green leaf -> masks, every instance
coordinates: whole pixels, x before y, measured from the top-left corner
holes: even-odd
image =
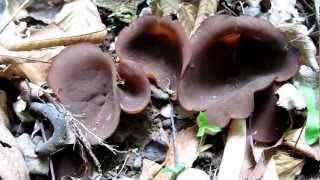
[[[182,164],[178,164],[180,163],[177,164],[168,166],[165,166],[161,171],[161,173],[174,173],[172,174],[177,175],[182,172],[185,168],[186,167]]]
[[[197,132],[196,136],[199,137],[200,137],[204,136],[206,129],[202,127],[200,127]]]
[[[307,144],[312,144],[316,142],[320,135],[320,111],[317,109],[316,104],[316,90],[311,87],[312,86],[303,85],[299,83],[295,83],[295,86],[303,93],[306,103],[308,112],[307,115],[305,134],[305,140]]]
[[[199,127],[202,127],[208,124],[208,121],[206,116],[204,112],[199,112],[198,116],[197,117],[197,123]]]
[[[198,131],[196,135],[198,137],[202,137],[205,133],[209,134],[213,133],[217,133],[217,132],[221,131],[221,128],[215,125],[209,123],[207,118],[205,114],[206,113],[200,112],[199,113],[197,117],[197,121],[198,127],[199,125]]]
[[[205,127],[206,129],[206,130],[212,133],[216,133],[221,131],[221,128],[217,126],[210,124],[209,124]]]

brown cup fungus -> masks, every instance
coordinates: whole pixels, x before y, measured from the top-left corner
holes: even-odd
[[[177,22],[175,22],[167,18],[162,18],[154,16],[146,16],[138,19],[122,30],[119,35],[116,44],[116,50],[121,59],[131,60],[142,65],[143,69],[149,78],[154,79],[158,86],[163,89],[167,89],[176,90],[177,82],[183,66],[189,61],[190,53],[191,53],[189,43],[186,35],[181,25]]]
[[[266,88],[273,82],[281,82],[289,79],[298,71],[298,58],[294,51],[290,49],[283,34],[266,21],[251,17],[214,16],[206,19],[191,39],[192,53],[192,57],[187,67],[183,70],[178,90],[178,98],[181,104],[186,110],[193,111],[205,111],[210,122],[218,125],[223,128],[229,123],[230,119],[241,119],[246,118],[250,115],[254,108],[254,93],[258,91]]]
[[[114,132],[118,125],[120,112],[119,99],[118,100],[116,81],[116,71],[111,58],[102,52],[99,48],[92,44],[84,43],[68,46],[60,54],[54,58],[54,61],[49,71],[48,78],[48,83],[53,90],[60,101],[74,114],[83,115],[80,119],[89,131],[95,134],[99,137],[103,139],[107,138]],[[93,137],[90,133],[87,133],[89,142],[93,144],[99,143],[97,138]]]
[[[118,89],[117,76],[115,65],[110,57],[102,52],[99,48],[92,44],[84,43],[74,45],[70,46],[63,50],[59,55],[55,57],[48,76],[48,82],[58,98],[73,114],[84,115],[82,122],[91,133],[87,132],[88,139],[91,144],[98,144],[100,140],[103,140],[111,136],[118,126],[120,113],[121,109],[126,112],[132,114],[138,113],[144,110],[150,99],[150,88],[148,82],[140,65],[134,62],[126,60],[121,60],[118,68],[119,74],[124,83]],[[93,132],[96,136],[92,135]]]
[[[119,93],[120,103],[121,109],[127,113],[131,114],[135,114],[140,112],[145,109],[148,104],[150,100],[151,94],[151,92],[148,79],[146,77],[142,68],[139,64],[132,61],[126,60],[121,60],[119,64],[118,71],[120,77],[124,82],[120,85],[119,86]]]

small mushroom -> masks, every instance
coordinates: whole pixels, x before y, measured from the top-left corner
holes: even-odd
[[[114,132],[117,127],[119,122],[120,108],[117,92],[116,79],[116,71],[111,58],[102,52],[99,48],[92,44],[86,43],[75,44],[64,49],[59,55],[54,58],[54,61],[50,68],[48,76],[48,83],[60,101],[72,112],[76,114],[84,114],[82,121],[88,130],[95,134],[102,139],[108,138]],[[89,133],[87,133],[90,144],[95,144],[99,143],[98,139]]]
[[[64,151],[59,152],[52,157],[55,173],[56,179],[60,179],[71,180],[76,178],[85,179],[90,179],[90,178],[93,174],[94,168],[93,163],[87,160],[85,160],[80,156],[79,152],[72,150],[74,148],[69,148],[62,150]]]
[[[222,127],[224,127],[229,123],[230,119],[246,119],[254,109],[254,93],[267,87],[273,82],[281,82],[289,79],[294,76],[298,69],[298,57],[294,51],[290,49],[283,34],[266,21],[256,18],[243,16],[237,17],[223,16],[214,16],[205,20],[191,40],[192,53],[192,57],[189,64],[182,73],[178,91],[178,98],[180,103],[186,110],[195,111],[204,111],[208,117],[209,121]]]
[[[145,76],[143,71],[140,65],[139,64],[129,60],[121,60],[118,68],[118,72],[122,80],[124,80],[124,84],[120,86],[119,91],[120,105],[121,109],[127,113],[131,114],[135,114],[140,112],[145,109],[148,104],[150,100],[151,94],[150,85],[148,80]]]
[[[165,90],[169,89],[172,90],[176,90],[177,82],[182,69],[189,60],[191,51],[190,50],[189,42],[185,33],[182,27],[179,23],[166,18],[162,18],[154,16],[145,16],[139,18],[121,31],[116,42],[116,51],[120,58],[121,59],[128,59],[141,64],[147,76],[155,81],[159,87]]]

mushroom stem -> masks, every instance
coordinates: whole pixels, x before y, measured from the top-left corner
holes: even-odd
[[[222,180],[225,179],[231,180],[235,180],[239,179],[242,165],[244,160],[246,147],[246,121],[243,119],[234,119],[230,121],[230,126],[228,131],[228,135],[224,151],[222,160],[219,171],[218,178]]]

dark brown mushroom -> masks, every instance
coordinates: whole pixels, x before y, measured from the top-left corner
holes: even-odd
[[[182,67],[189,61],[190,55],[190,46],[186,35],[183,29],[179,23],[171,20],[168,18],[162,18],[154,16],[146,16],[138,19],[122,30],[119,35],[116,44],[116,50],[121,59],[131,60],[141,64],[148,77],[155,80],[158,86],[164,89],[176,90],[177,80],[181,72]]]
[[[281,138],[285,130],[287,130],[290,126],[289,112],[285,109],[281,107],[278,107],[276,103],[278,99],[275,93],[278,87],[277,85],[273,84],[266,89],[255,93],[254,102],[255,103],[254,110],[248,121],[248,129],[249,135],[253,136],[253,139],[260,142],[269,143],[275,142]]]
[[[290,79],[298,70],[298,57],[293,50],[289,48],[286,40],[280,31],[279,31],[266,21],[252,17],[213,16],[205,20],[191,40],[192,52],[192,57],[186,69],[183,71],[178,91],[178,98],[182,106],[187,110],[200,111],[204,111],[208,117],[210,122],[223,127],[227,125],[231,119],[239,119],[247,118],[253,110],[254,104],[254,93],[269,86],[273,81],[280,82]]]
[[[82,159],[81,155],[76,151],[69,147],[69,148],[63,150],[59,152],[52,157],[55,173],[56,179],[72,180],[72,179],[77,178],[84,179],[82,180],[89,179],[93,176],[94,168],[93,163],[87,160]]]
[[[150,100],[151,94],[150,85],[148,80],[144,74],[144,72],[139,64],[132,61],[126,60],[121,60],[119,65],[118,72],[121,78],[124,82],[120,87],[119,90],[120,106],[122,110],[130,114],[135,114],[140,112],[145,109],[145,108],[148,104]]]
[[[92,44],[85,43],[75,44],[64,49],[59,55],[54,58],[54,61],[49,71],[48,78],[48,83],[61,102],[72,112],[76,114],[80,114],[84,113],[83,122],[87,129],[102,139],[108,138],[113,133],[117,127],[119,122],[120,109],[116,83],[116,73],[114,65],[111,58],[102,52],[99,48]],[[95,144],[99,143],[99,140],[90,133],[86,133],[90,143]]]

